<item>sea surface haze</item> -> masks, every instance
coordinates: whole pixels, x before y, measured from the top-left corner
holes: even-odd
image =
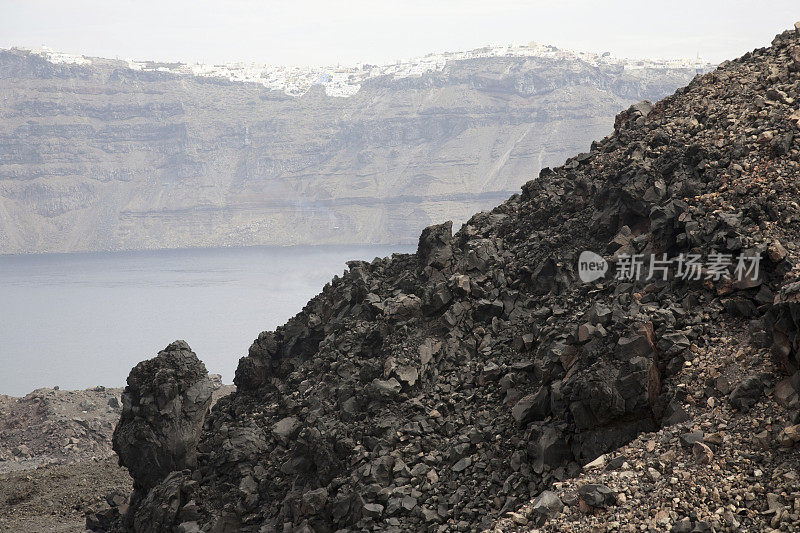
[[[132,365],[153,356],[173,340],[185,339],[212,373],[221,373],[226,384],[232,381],[237,363],[260,331],[273,329],[295,314],[334,276],[346,269],[345,262],[352,259],[370,260],[397,252],[414,252],[410,245],[385,246],[266,247],[145,251],[138,252],[0,256],[0,394],[21,396],[37,388],[59,386],[64,389],[82,389],[97,385],[122,386]]]

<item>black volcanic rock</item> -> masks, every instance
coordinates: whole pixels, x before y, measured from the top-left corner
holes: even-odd
[[[440,270],[448,266],[453,255],[452,246],[452,222],[449,221],[442,224],[428,227],[423,230],[420,236],[418,246],[417,255],[422,265]]]
[[[201,432],[192,496],[199,524],[213,531],[332,531],[341,530],[459,531],[487,529],[558,481],[574,476],[590,461],[672,421],[686,421],[688,404],[716,405],[715,390],[729,378],[735,403],[757,405],[772,377],[756,374],[758,383],[734,372],[690,391],[676,385],[670,376],[693,366],[721,340],[711,332],[746,338],[755,322],[772,334],[775,355],[791,375],[797,360],[797,314],[790,280],[795,279],[800,235],[800,139],[794,102],[800,101],[800,73],[789,68],[800,44],[795,32],[784,32],[768,47],[727,63],[660,102],[633,106],[618,117],[614,134],[593,144],[591,152],[545,172],[496,209],[473,216],[450,240],[447,225],[424,231],[417,254],[353,263],[285,325],[259,336],[237,372],[237,392],[217,403]],[[581,251],[605,253],[612,273],[621,265],[623,247],[629,253],[675,258],[729,253],[733,263],[718,276],[706,268],[698,279],[678,277],[675,263],[666,278],[649,275],[646,266],[636,280],[612,275],[590,283],[581,282],[576,268]],[[175,494],[175,479],[156,485],[130,513],[153,516],[171,501],[158,495]],[[587,509],[616,507],[622,500],[608,487],[594,484],[579,495]],[[748,283],[734,283],[734,268],[740,258],[760,258],[760,274]],[[790,401],[793,385],[781,381],[780,396]],[[742,350],[742,357],[770,359],[764,352]],[[182,519],[179,512],[163,526],[176,527]],[[758,512],[737,517],[756,525]],[[646,471],[651,480],[666,477],[653,468]],[[791,444],[796,431],[786,429],[784,442]],[[764,291],[780,296],[775,304],[766,300]],[[723,442],[709,432],[709,443]]]
[[[154,358],[140,363],[131,370],[123,396],[122,414],[113,436],[113,449],[118,454],[120,465],[128,468],[137,491],[145,493],[172,472],[195,467],[200,430],[211,402],[212,384],[205,367],[185,341],[174,341]]]
[[[771,349],[776,360],[787,373],[792,374],[800,370],[800,281],[790,280],[780,290],[773,305],[769,308],[766,318],[772,336]]]

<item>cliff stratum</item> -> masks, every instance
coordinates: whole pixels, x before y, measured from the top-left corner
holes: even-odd
[[[798,494],[800,273],[800,165],[800,25],[776,37],[772,45],[728,62],[656,104],[638,103],[617,116],[613,133],[556,169],[548,169],[495,209],[475,215],[453,236],[449,222],[424,229],[416,253],[354,263],[282,327],[260,334],[238,366],[235,393],[220,400],[207,416],[206,370],[182,340],[132,370],[113,444],[135,481],[131,503],[97,512],[87,523],[95,531],[263,532],[548,530],[791,531],[800,527]],[[629,253],[664,257],[728,255],[732,264],[699,270],[697,277],[680,277],[673,263],[667,275],[618,280],[612,275]],[[588,249],[603,255],[612,265],[607,277],[585,284],[577,276],[578,255]],[[735,264],[760,260],[759,273],[736,277]]]
[[[0,253],[57,252],[214,246],[413,242],[422,228],[437,220],[460,220],[507,197],[540,168],[558,163],[610,131],[616,111],[644,98],[658,99],[691,80],[697,69],[690,65],[595,61],[549,51],[543,56],[465,56],[436,63],[434,69],[412,64],[402,76],[397,67],[320,75],[316,86],[306,72],[298,89],[282,70],[250,76],[218,67],[226,77],[200,74],[183,65],[139,64],[94,58],[72,62],[15,48],[0,53]],[[257,76],[282,75],[277,81]]]

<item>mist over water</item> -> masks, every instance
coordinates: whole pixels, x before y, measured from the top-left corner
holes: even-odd
[[[259,332],[277,327],[298,312],[336,274],[341,275],[350,259],[370,260],[397,252],[414,252],[410,245],[387,246],[266,247],[20,256],[0,256],[0,394],[21,396],[36,388],[59,386],[66,389],[81,389],[97,385],[122,386],[132,365],[151,357],[175,339],[185,339],[212,373],[221,373],[226,384],[232,381],[237,364]]]

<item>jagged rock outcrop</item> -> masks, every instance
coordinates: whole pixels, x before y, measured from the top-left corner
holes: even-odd
[[[197,449],[201,428],[210,405],[213,388],[205,367],[185,341],[175,341],[158,354],[155,358],[141,362],[131,370],[123,396],[122,414],[113,436],[113,448],[119,458],[120,465],[127,467],[133,479],[135,491],[145,494],[172,472],[196,467]]]
[[[238,391],[215,406],[201,434],[191,502],[181,503],[162,527],[176,529],[189,514],[203,531],[334,531],[338,530],[467,531],[526,524],[528,518],[513,512],[558,482],[578,474],[584,465],[646,433],[689,418],[686,407],[703,402],[712,409],[718,400],[707,391],[727,395],[735,416],[747,416],[776,381],[775,394],[797,405],[793,382],[773,374],[768,344],[792,373],[797,340],[791,288],[800,256],[800,133],[795,110],[800,94],[800,35],[792,31],[778,35],[770,48],[756,50],[701,77],[661,102],[636,104],[617,117],[614,133],[556,169],[546,169],[498,208],[474,216],[453,236],[447,224],[424,231],[416,254],[352,263],[285,325],[259,336],[237,370]],[[575,500],[561,500],[591,513],[607,512],[624,501],[608,484],[591,483],[579,488]],[[612,265],[605,277],[585,284],[578,275],[578,256],[590,249]],[[728,523],[739,530],[762,530],[766,507],[749,495],[743,512]],[[648,262],[638,276],[624,277],[625,253],[671,258],[665,274]],[[173,492],[174,480],[157,485],[147,501],[131,508],[135,516],[154,515],[169,500],[156,496]],[[710,465],[723,438],[709,436],[688,446],[695,465]],[[713,257],[728,254],[730,262],[681,277],[688,256]],[[740,350],[752,351],[746,374],[731,354],[715,350],[721,342],[728,349],[742,338]],[[535,501],[536,514],[543,520],[558,512],[558,499],[548,495]],[[679,508],[666,518],[686,525],[711,523],[720,512],[701,520]],[[706,374],[696,363],[726,358],[725,374]],[[760,261],[759,274],[737,275],[737,264],[749,264]],[[799,431],[782,427],[782,445],[792,446]],[[691,368],[693,390],[675,379]],[[647,474],[654,483],[664,474],[652,467]],[[780,482],[759,477],[762,485]]]
[[[505,199],[542,166],[556,164],[610,130],[616,110],[642,98],[660,98],[692,79],[695,68],[625,68],[613,65],[593,65],[578,59],[503,57],[450,61],[443,70],[401,80],[386,76],[370,79],[350,98],[327,96],[320,86],[297,98],[253,83],[237,83],[185,74],[131,70],[126,62],[94,58],[90,65],[53,64],[34,54],[18,50],[2,50],[0,58],[0,253],[16,253],[224,246],[414,242],[421,229],[436,220],[462,220]]]

